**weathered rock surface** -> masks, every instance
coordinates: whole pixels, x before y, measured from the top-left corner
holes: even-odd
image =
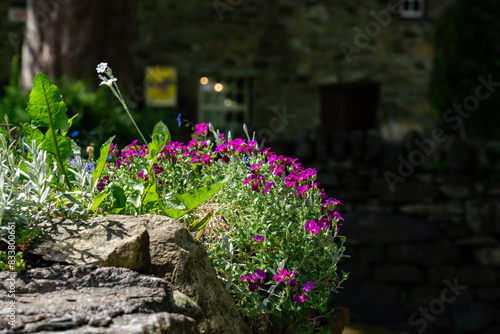
[[[127,267],[164,279],[168,293],[169,307],[167,312],[180,313],[195,320],[201,333],[245,333],[249,331],[237,309],[232,298],[222,286],[202,244],[191,236],[185,226],[168,217],[151,215],[135,216],[122,216],[113,215],[91,219],[79,225],[71,221],[64,221],[51,224],[47,230],[47,234],[34,249],[33,253],[42,255],[45,260],[75,264],[93,264],[109,267]],[[174,321],[172,316],[162,317],[143,317],[144,324]],[[54,280],[37,282],[49,290],[60,283]],[[140,291],[130,290],[130,298],[141,298]],[[154,312],[164,312],[165,309],[160,308]],[[43,311],[50,312],[50,305]],[[123,305],[127,305],[127,300],[122,300]],[[80,284],[75,281],[75,287]],[[101,291],[99,296],[106,293]],[[136,292],[140,294],[133,297]],[[94,298],[99,298],[90,294]]]
[[[162,216],[145,215],[143,219],[150,235],[150,251],[152,262],[152,274],[165,279],[171,289],[179,290],[191,298],[199,305],[203,312],[203,317],[198,325],[201,333],[246,333],[248,330],[236,308],[233,300],[221,284],[202,244],[191,236],[187,229],[181,224],[170,218]]]
[[[187,297],[182,298],[180,292],[170,291],[165,280],[145,275],[123,268],[99,267],[95,265],[77,266],[56,264],[50,267],[30,269],[16,278],[16,326],[11,328],[5,315],[0,318],[0,330],[8,334],[10,328],[12,333],[50,333],[59,332],[80,334],[87,333],[187,333],[199,333],[195,320],[180,313],[197,315],[199,319],[201,314],[193,310],[195,303],[191,301],[191,304],[183,302]],[[0,302],[3,315],[10,300],[7,295],[7,272],[0,272]]]
[[[29,251],[42,256],[45,260],[79,265],[90,264],[127,268],[146,273],[150,271],[149,237],[145,226],[137,220],[125,220],[115,219],[110,216],[106,221],[92,220],[85,222],[77,222],[69,220],[55,221],[44,226],[44,233],[37,245]]]

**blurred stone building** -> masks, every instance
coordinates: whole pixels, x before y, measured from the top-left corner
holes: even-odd
[[[453,0],[405,0],[400,2],[392,0],[334,0],[330,1],[296,0],[279,0],[271,2],[262,0],[164,1],[136,1],[135,40],[134,74],[136,89],[127,94],[136,99],[144,98],[136,87],[143,85],[146,67],[165,66],[174,67],[178,74],[178,110],[191,120],[199,122],[209,121],[223,130],[240,129],[243,121],[269,142],[321,134],[327,138],[331,133],[373,129],[378,130],[387,141],[400,141],[411,129],[425,132],[434,127],[440,120],[427,101],[427,90],[433,55],[432,37],[435,23],[444,9]],[[0,12],[4,16],[0,23],[0,31],[4,37],[0,42],[0,82],[6,83],[9,76],[8,66],[12,55],[20,52],[23,38],[23,23],[13,17],[13,9],[25,7],[25,0],[11,0],[0,3]]]
[[[137,2],[136,77],[141,77],[146,66],[168,65],[178,70],[179,107],[198,122],[210,121],[225,130],[234,129],[236,124],[244,121],[269,141],[294,138],[321,133],[328,136],[331,132],[376,129],[389,141],[400,141],[412,128],[423,132],[435,126],[439,120],[426,98],[433,55],[432,37],[436,20],[451,0],[439,1],[407,0],[402,2],[373,0],[292,1],[234,0],[194,1],[187,2],[146,0]],[[223,91],[217,93],[214,89],[216,83],[223,83]]]

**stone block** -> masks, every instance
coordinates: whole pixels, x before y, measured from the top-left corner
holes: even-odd
[[[478,249],[474,251],[474,259],[480,264],[485,266],[500,267],[500,245],[496,245],[496,246],[485,247]]]
[[[146,227],[138,220],[133,217],[128,217],[121,219],[114,219],[113,216],[93,218],[86,222],[77,222],[70,220],[65,220],[61,222],[43,224],[42,228],[45,232],[35,246],[30,249],[33,254],[41,255],[44,260],[58,262],[81,265],[88,264],[94,264],[111,267],[122,267],[137,270],[145,273],[149,272],[151,263],[149,251],[149,237]]]
[[[443,286],[444,283],[443,283],[445,279],[449,281],[456,277],[457,271],[456,267],[450,266],[438,266],[429,269],[428,276],[429,283],[439,286]]]
[[[460,305],[454,308],[453,313],[453,319],[455,323],[466,331],[479,331],[486,328],[494,322],[494,318],[496,313],[496,308],[492,305],[487,303],[477,302],[473,302]]]
[[[385,282],[398,283],[419,283],[424,281],[424,277],[417,267],[409,265],[384,265],[375,267],[374,271],[374,275],[375,279],[381,281]]]
[[[467,201],[465,205],[466,209],[466,217],[468,225],[473,232],[480,233],[493,233],[500,234],[500,199],[488,200],[477,199]]]
[[[435,200],[439,193],[438,188],[433,184],[414,182],[407,180],[403,183],[396,183],[394,186],[394,191],[393,193],[387,182],[372,182],[371,188],[377,197],[384,201],[396,203],[409,202],[420,202],[424,201],[429,202]]]
[[[462,284],[471,285],[476,287],[478,286],[491,285],[495,284],[497,276],[494,271],[488,268],[481,267],[477,266],[469,266],[460,270],[458,277],[459,282]]]
[[[359,256],[359,259],[361,263],[369,264],[370,263],[377,263],[381,262],[385,260],[385,252],[382,246],[373,246],[371,247],[365,247],[361,248]]]
[[[348,213],[344,215],[346,223],[343,228],[343,235],[347,236],[348,243],[355,245],[373,245],[391,243],[406,243],[414,241],[422,241],[432,239],[437,236],[439,232],[437,227],[423,220],[408,216],[392,214],[368,212],[359,212]]]

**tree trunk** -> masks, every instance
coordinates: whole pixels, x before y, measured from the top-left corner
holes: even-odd
[[[43,72],[54,80],[64,75],[77,79],[89,78],[98,81],[96,70],[97,63],[107,62],[122,85],[130,86],[132,82],[133,64],[132,51],[135,4],[134,0],[27,0],[27,11],[26,34],[23,45],[22,54],[22,80],[24,88],[31,89],[34,76],[39,72]]]

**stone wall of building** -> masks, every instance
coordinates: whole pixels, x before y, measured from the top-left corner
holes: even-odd
[[[376,127],[381,130],[385,137],[394,140],[401,139],[410,129],[427,130],[438,121],[426,98],[428,84],[433,55],[432,37],[435,20],[452,0],[428,1],[426,18],[418,20],[405,20],[389,13],[394,7],[391,1],[367,0],[301,1],[297,0],[181,1],[159,1],[146,0],[138,2],[136,53],[137,81],[143,76],[144,67],[159,65],[176,66],[179,72],[180,110],[193,119],[196,113],[199,78],[206,73],[251,73],[253,80],[253,105],[252,124],[255,129],[272,128],[272,119],[285,108],[292,116],[284,127],[275,124],[274,137],[289,138],[299,133],[315,131],[320,125],[320,88],[325,85],[373,82],[381,84],[381,94],[376,117]]]
[[[345,220],[342,234],[347,236],[346,251],[351,257],[339,266],[351,275],[338,295],[337,304],[350,308],[353,322],[363,322],[380,325],[399,333],[463,333],[492,334],[500,331],[500,152],[495,145],[449,137],[437,144],[431,144],[430,140],[413,133],[405,139],[402,146],[393,146],[386,143],[375,133],[364,134],[355,132],[348,134],[338,134],[328,147],[326,155],[304,155],[308,160],[307,166],[318,168],[318,180],[329,195],[342,201],[344,205],[340,207]],[[293,149],[282,153],[300,157],[301,150]]]

